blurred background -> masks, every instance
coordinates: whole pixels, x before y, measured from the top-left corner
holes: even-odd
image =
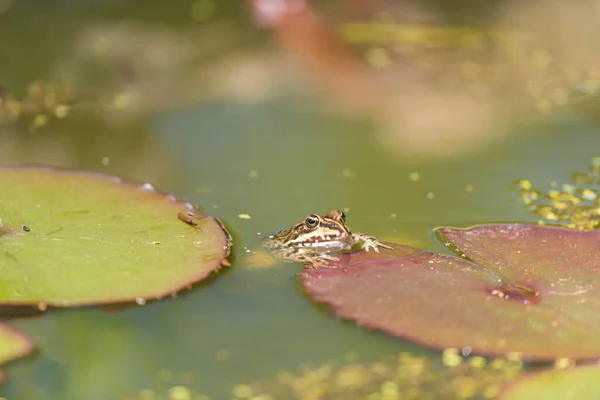
[[[332,208],[345,209],[351,229],[396,242],[444,252],[429,232],[438,225],[466,226],[491,222],[536,221],[518,201],[514,180],[528,178],[543,187],[587,166],[591,158],[599,155],[600,77],[600,1],[521,1],[257,0],[250,1],[182,0],[155,2],[124,0],[0,0],[0,164],[46,164],[101,172],[156,186],[203,207],[207,213],[223,218],[234,234],[237,256],[232,268],[214,281],[174,299],[109,314],[96,310],[55,310],[39,318],[13,321],[39,343],[39,353],[8,366],[9,380],[0,390],[9,399],[133,399],[166,398],[171,387],[181,385],[214,399],[229,398],[235,385],[351,354],[366,360],[404,351],[435,357],[437,353],[331,318],[307,299],[294,276],[302,267],[288,264],[260,268],[250,260],[262,237],[314,213],[325,213]]]

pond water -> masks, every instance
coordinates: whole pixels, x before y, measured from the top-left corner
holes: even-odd
[[[256,29],[245,5],[222,7],[209,2],[177,1],[162,6],[125,1],[100,1],[0,2],[3,58],[0,76],[7,91],[25,97],[29,82],[75,76],[87,100],[68,117],[30,131],[28,118],[0,127],[0,164],[41,163],[97,171],[151,184],[196,204],[225,221],[235,238],[235,263],[209,282],[172,299],[110,313],[94,309],[54,310],[40,317],[12,322],[38,342],[39,352],[6,367],[10,379],[0,389],[7,399],[131,399],[145,389],[163,393],[171,386],[183,385],[216,399],[228,399],[235,384],[268,378],[276,373],[353,354],[365,361],[405,351],[438,357],[440,353],[338,320],[306,297],[297,279],[301,265],[283,264],[261,269],[253,267],[248,259],[265,235],[303,219],[308,213],[325,213],[332,208],[347,209],[348,225],[356,231],[430,250],[446,251],[434,241],[430,229],[442,225],[463,227],[486,222],[536,221],[519,200],[513,181],[527,177],[543,187],[554,180],[566,181],[570,172],[583,170],[600,151],[597,119],[573,110],[541,116],[531,107],[529,117],[503,118],[501,125],[478,124],[478,136],[433,137],[417,146],[386,122],[365,113],[350,112],[330,97],[308,93],[318,86],[297,62],[282,61],[285,52],[269,32]],[[134,92],[127,112],[94,106],[94,102],[120,86]],[[94,48],[122,41],[122,47],[98,61]],[[134,59],[142,49],[156,49],[158,55],[144,58],[147,65]],[[419,103],[434,119],[440,103]],[[419,130],[405,129],[415,136]]]

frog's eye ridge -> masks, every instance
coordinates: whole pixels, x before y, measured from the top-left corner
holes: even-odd
[[[312,229],[316,228],[319,224],[320,219],[319,218],[317,215],[313,214],[312,214],[308,216],[307,217],[305,221],[308,228]]]

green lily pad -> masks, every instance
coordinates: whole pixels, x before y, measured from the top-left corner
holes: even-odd
[[[155,299],[170,295],[201,280],[220,267],[229,253],[229,236],[218,219],[201,215],[191,203],[177,201],[173,196],[159,193],[149,185],[137,185],[126,183],[117,178],[93,173],[70,171],[40,167],[3,167],[0,171],[0,304],[29,304],[67,306],[135,301],[141,305],[148,299]]]
[[[11,327],[5,324],[0,323],[0,366],[15,359],[25,356],[33,351],[34,347],[33,343],[24,335]],[[4,381],[4,374],[0,369],[0,382]]]
[[[386,250],[379,254],[353,253],[352,260],[334,268],[306,270],[301,279],[311,298],[330,304],[336,315],[356,321],[360,325],[381,330],[429,346],[439,348],[458,347],[468,354],[472,352],[493,355],[519,353],[530,359],[551,360],[561,357],[587,359],[600,357],[600,321],[597,317],[600,310],[600,231],[584,232],[565,228],[520,224],[479,226],[465,229],[439,228],[437,232],[445,243],[462,257],[448,256],[424,251],[407,257],[402,252],[398,255]]]
[[[499,396],[499,400],[528,400],[533,399],[556,400],[579,400],[600,399],[600,385],[597,384],[600,379],[600,368],[597,366],[587,366],[585,367],[580,367],[569,370],[553,370],[527,375],[507,387]]]

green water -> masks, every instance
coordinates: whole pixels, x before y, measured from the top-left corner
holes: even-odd
[[[173,299],[109,314],[95,309],[54,310],[39,318],[14,321],[14,325],[31,335],[39,346],[38,353],[8,365],[9,381],[0,388],[0,393],[9,399],[124,399],[146,389],[161,391],[179,383],[218,399],[228,398],[234,384],[267,378],[282,370],[294,370],[306,363],[317,364],[355,352],[365,361],[406,350],[434,356],[438,353],[336,319],[306,298],[295,275],[302,267],[290,264],[263,269],[250,268],[246,258],[264,235],[303,219],[310,212],[324,213],[333,208],[348,208],[348,224],[353,230],[444,252],[431,236],[431,228],[441,225],[464,226],[489,222],[531,221],[535,220],[520,203],[512,181],[528,177],[543,187],[553,180],[566,181],[570,171],[584,170],[591,158],[600,154],[597,120],[574,113],[510,122],[504,136],[478,151],[450,157],[415,157],[410,151],[382,145],[376,123],[367,118],[345,114],[318,97],[310,102],[297,96],[273,94],[238,100],[225,96],[199,96],[191,101],[178,97],[178,91],[168,91],[137,118],[109,121],[85,108],[71,117],[30,133],[25,123],[0,127],[0,163],[43,163],[97,171],[145,182],[204,207],[206,212],[222,218],[235,235],[235,264],[208,283]],[[78,64],[72,53],[77,39],[94,27],[114,23],[134,23],[151,30],[203,29],[203,23],[189,20],[191,2],[179,1],[160,7],[130,2],[58,1],[53,3],[30,1],[17,4],[0,17],[2,61],[0,78],[11,91],[22,94],[31,80],[54,78],[63,63]],[[244,67],[247,58],[233,59],[238,54],[279,54],[267,34],[254,28],[243,6],[221,8],[209,30],[217,45],[201,51],[192,64],[199,69],[217,69],[214,64],[227,58],[229,65]],[[447,146],[464,146],[459,138]],[[290,89],[283,86],[274,88],[280,94]],[[94,77],[94,68],[81,73]],[[239,218],[240,213],[252,216],[249,220]]]

